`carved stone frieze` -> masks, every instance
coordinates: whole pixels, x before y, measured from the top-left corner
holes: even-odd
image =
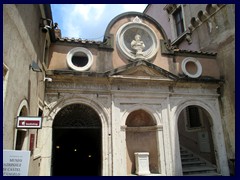
[[[109,89],[107,85],[106,84],[102,84],[94,83],[96,84],[91,83],[75,82],[51,82],[53,83],[48,83],[47,86],[47,90],[52,90],[50,91],[55,90],[56,91],[61,90],[92,90],[90,91],[95,90],[107,90]]]
[[[166,93],[168,91],[168,87],[166,86],[161,86],[158,84],[149,83],[141,84],[136,83],[132,82],[133,83],[128,82],[130,83],[126,83],[116,84],[112,85],[112,90],[118,90],[135,91],[141,91],[142,93],[146,92],[150,93],[151,92],[161,93],[159,92]]]

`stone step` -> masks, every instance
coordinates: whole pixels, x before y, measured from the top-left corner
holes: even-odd
[[[193,157],[193,154],[191,153],[185,153],[180,155],[182,156],[180,157]]]
[[[211,172],[207,173],[197,173],[187,174],[183,176],[221,176],[221,175],[215,172]]]
[[[216,168],[208,166],[191,166],[189,167],[183,167],[183,173],[186,174],[198,173],[202,173],[215,172]]]
[[[180,150],[181,155],[183,153],[189,152],[186,150]]]
[[[189,166],[193,166],[194,164],[194,166],[198,165],[201,166],[206,165],[206,162],[198,160],[196,161],[192,161],[182,162],[182,166],[184,167]]]
[[[199,158],[194,156],[186,156],[188,157],[183,157],[181,158],[182,162],[186,162],[199,160]]]
[[[186,150],[185,150],[181,152],[179,153],[181,154],[188,154],[190,153]]]
[[[221,175],[217,173],[216,170],[215,166],[212,166],[204,161],[205,160],[201,160],[198,156],[193,154],[192,152],[185,149],[186,148],[181,148],[181,157],[183,173],[184,176],[219,176]]]

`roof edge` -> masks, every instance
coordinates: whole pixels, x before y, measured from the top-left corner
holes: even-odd
[[[167,40],[168,38],[166,33],[160,24],[154,19],[150,16],[146,14],[143,13],[130,11],[131,12],[126,12],[118,15],[110,21],[110,22],[107,27],[105,31],[104,38],[104,40],[103,41],[109,37],[110,35],[110,30],[115,23],[121,19],[122,19],[127,16],[138,16],[140,18],[145,19],[151,21],[154,25],[155,23],[156,28],[162,33],[164,40]]]

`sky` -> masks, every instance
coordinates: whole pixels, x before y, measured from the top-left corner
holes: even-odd
[[[113,18],[122,13],[130,11],[143,12],[148,4],[51,4],[53,20],[53,23],[58,23],[58,26],[61,31],[62,37],[74,38],[78,38],[91,40],[98,41],[102,41],[107,26]]]

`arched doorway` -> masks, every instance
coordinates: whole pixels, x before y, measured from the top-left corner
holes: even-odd
[[[73,104],[65,107],[61,110],[58,113],[55,117],[53,124],[52,163],[52,175],[85,176],[94,176],[101,175],[102,163],[102,128],[101,121],[99,116],[94,109],[86,105],[82,104]]]
[[[27,150],[28,148],[28,130],[26,129],[16,129],[15,132],[15,138],[14,149],[17,150]],[[23,100],[20,105],[18,111],[17,116],[24,117],[24,116],[28,116],[28,104],[26,100]]]
[[[159,155],[157,145],[157,134],[156,123],[150,114],[145,111],[141,109],[133,111],[129,114],[126,120],[126,133],[127,161],[127,174],[135,174],[136,169],[134,152],[149,152],[149,169],[151,173],[155,173],[158,174],[159,172]]]
[[[203,167],[203,162],[205,162],[209,165],[211,164],[214,168],[216,165],[216,160],[215,156],[214,145],[212,135],[212,121],[211,117],[207,111],[203,108],[199,106],[194,105],[190,105],[183,109],[180,114],[178,120],[178,128],[179,142],[181,149],[181,158],[183,169],[183,173],[189,173],[184,171],[191,166],[197,169],[196,165],[197,166]],[[200,158],[200,160],[196,160],[195,158]]]

